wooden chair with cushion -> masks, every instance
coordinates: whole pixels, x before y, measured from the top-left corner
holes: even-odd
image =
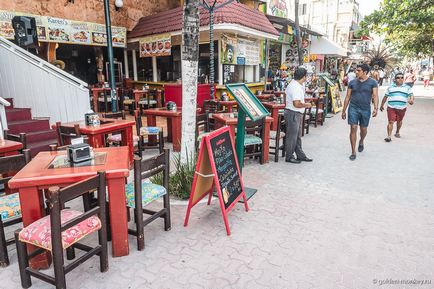
[[[130,183],[126,185],[126,192],[127,208],[134,208],[134,213],[136,230],[129,229],[128,232],[137,237],[137,242],[138,250],[143,250],[145,245],[144,238],[144,226],[159,218],[163,218],[165,231],[171,230],[169,191],[169,184],[170,162],[169,149],[165,149],[162,153],[149,159],[143,160],[136,156],[134,160],[134,184]],[[143,208],[159,198],[163,198],[163,208],[157,211],[151,210]],[[162,185],[155,184],[146,180],[150,177],[156,175],[162,172]],[[144,220],[144,214],[150,216]]]
[[[283,114],[279,114],[278,119],[278,123],[277,130],[275,131],[270,131],[270,139],[274,141],[274,146],[270,145],[269,148],[270,149],[269,153],[274,156],[274,161],[278,163],[279,155],[279,151],[282,151],[282,157],[286,156],[285,155],[285,139],[286,125]]]
[[[196,117],[196,131],[195,129],[196,142],[195,146],[197,150],[202,138],[207,134],[210,132],[209,115],[206,113],[202,113],[204,114],[198,114]]]
[[[122,137],[121,132],[115,132],[106,136],[106,145],[109,146],[111,145],[116,146],[120,146],[122,142]],[[103,118],[114,119],[119,119],[126,120],[126,116],[125,111],[118,111],[120,112],[103,113],[102,116]],[[133,135],[133,143],[136,144],[139,140],[138,136]]]
[[[215,128],[215,122],[213,118],[212,119],[212,114],[217,113],[222,113],[226,112],[224,110],[218,101],[214,100],[205,100],[203,103],[203,108],[204,112],[208,114],[209,120],[209,124],[210,130],[214,130]]]
[[[9,261],[7,249],[7,246],[14,243],[14,238],[6,239],[4,227],[10,226],[22,222],[19,195],[18,193],[13,193],[8,195],[4,194],[0,196],[0,266],[5,267],[9,265]],[[4,157],[0,157],[0,183],[5,187],[11,178],[10,174],[15,173],[22,169],[30,160],[30,150],[24,149],[23,154]]]
[[[9,133],[9,130],[4,130],[4,139],[13,141],[20,142],[23,144],[23,149],[25,149],[27,148],[27,144],[26,133],[19,133],[18,135]]]
[[[311,108],[310,123],[314,124],[315,129],[316,128],[318,123],[319,124],[322,126],[324,122],[324,99],[322,98],[313,98],[312,101],[314,104],[315,105]]]
[[[62,127],[61,122],[56,122],[55,128],[56,128],[58,139],[58,143],[60,147],[65,146],[71,144],[71,139],[81,137],[80,128],[79,124],[75,124],[73,127],[67,126],[63,126]]]
[[[302,136],[309,133],[309,129],[311,114],[311,108],[306,108],[303,114],[302,123]]]
[[[245,126],[245,133],[246,131],[244,143],[245,152],[244,157],[259,157],[260,163],[263,164],[264,156],[263,143],[264,139],[265,127],[265,117],[255,121],[247,120]]]
[[[158,91],[154,89],[155,90],[149,90],[142,99],[139,100],[138,105],[140,112],[142,113],[145,109],[153,107],[157,107],[157,103],[158,104],[156,99],[157,97]],[[161,95],[161,90],[160,93]]]
[[[123,94],[122,99],[122,110],[128,109],[131,115],[133,115],[136,108],[136,105],[133,93],[133,89],[131,88],[126,88],[122,90]]]
[[[106,185],[104,172],[99,172],[97,175],[64,188],[52,187],[48,190],[48,202],[51,214],[40,219],[22,229],[15,232],[21,284],[23,288],[31,288],[31,276],[38,278],[59,288],[66,288],[65,275],[78,266],[93,256],[98,254],[100,261],[100,271],[105,273],[108,269],[107,237],[106,226]],[[96,189],[98,193],[98,205],[88,211],[78,211],[70,209],[64,209],[66,203]],[[54,277],[35,269],[29,268],[29,259],[45,251],[50,251],[52,255],[54,268]],[[98,232],[98,246],[92,247],[78,242],[94,232]],[[79,249],[87,253],[75,259],[74,249]],[[27,243],[39,247],[31,253],[27,253]],[[66,266],[64,260],[64,250],[67,250],[67,260],[73,260]]]
[[[164,148],[164,144],[163,129],[159,127],[142,126],[142,118],[140,112],[136,111],[136,130],[138,138],[138,153],[141,158],[142,156],[142,152],[146,149],[154,149],[158,148],[160,153],[162,153]],[[149,136],[153,136],[157,137],[157,142],[149,142]],[[145,142],[145,136],[147,139]]]

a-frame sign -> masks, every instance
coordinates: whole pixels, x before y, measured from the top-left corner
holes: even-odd
[[[183,226],[187,226],[191,209],[194,206],[204,197],[208,196],[208,205],[210,204],[214,188],[216,189],[224,221],[226,229],[227,235],[231,235],[227,215],[238,202],[242,198],[244,202],[245,210],[248,211],[248,206],[242,178],[235,150],[234,144],[229,127],[223,127],[204,136],[201,141],[199,154],[194,178],[188,206]]]

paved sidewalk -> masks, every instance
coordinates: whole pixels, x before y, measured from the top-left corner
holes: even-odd
[[[384,143],[386,131],[386,113],[380,113],[378,118],[371,120],[364,152],[359,154],[356,161],[350,161],[349,126],[337,115],[327,120],[323,127],[313,128],[303,139],[305,151],[315,162],[298,165],[286,163],[282,160],[261,166],[253,162],[247,164],[243,172],[245,185],[259,189],[249,203],[250,211],[246,213],[241,205],[229,214],[232,235],[227,237],[217,200],[208,207],[204,203],[193,208],[188,228],[182,226],[186,208],[184,204],[172,205],[172,231],[163,232],[163,222],[157,221],[145,230],[146,249],[138,253],[134,237],[130,237],[130,255],[122,258],[109,258],[110,268],[107,273],[100,273],[97,259],[93,258],[66,276],[68,288],[96,289],[153,288],[282,288],[320,289],[407,288],[434,289],[434,177],[434,137],[432,126],[434,122],[434,99],[418,97],[414,106],[408,109],[400,139],[393,138],[391,143]],[[11,266],[0,270],[1,288],[20,288],[15,249],[10,248]],[[430,285],[380,285],[385,280],[432,280]],[[34,289],[49,288],[46,284],[34,279]]]

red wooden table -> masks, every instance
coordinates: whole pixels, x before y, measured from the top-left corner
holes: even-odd
[[[128,146],[129,150],[129,161],[131,166],[133,162],[134,147],[133,138],[133,134],[132,130],[135,125],[135,121],[131,120],[126,120],[110,119],[100,118],[101,124],[97,126],[93,126],[85,125],[85,122],[73,122],[62,124],[62,126],[67,126],[74,127],[75,123],[80,125],[80,133],[88,136],[88,142],[91,147],[96,148],[100,148],[105,146],[105,135],[117,132],[121,132],[122,138],[121,146]]]
[[[176,111],[167,110],[166,108],[153,108],[144,110],[143,113],[147,118],[147,126],[156,126],[156,116],[162,117],[167,119],[167,128],[168,138],[167,136],[168,141],[173,143],[173,151],[179,152],[181,148],[181,132],[182,112],[182,108],[178,106]],[[155,136],[149,136],[149,142],[156,142]],[[197,108],[197,112],[200,112],[202,110],[199,108]]]
[[[0,157],[7,156],[15,155],[23,148],[23,144],[20,142],[13,141],[9,140],[0,139]]]
[[[274,97],[276,95],[272,94],[263,94],[259,95],[256,95],[257,98],[261,101],[267,101]]]
[[[43,199],[42,190],[54,186],[59,186],[63,187],[95,175],[99,170],[104,170],[106,173],[109,201],[110,222],[112,233],[112,255],[115,257],[129,255],[127,216],[125,194],[125,179],[129,174],[129,165],[127,160],[129,153],[126,147],[95,148],[95,153],[106,152],[105,163],[100,165],[95,165],[67,168],[48,168],[57,155],[65,155],[67,151],[41,152],[9,181],[9,187],[19,190],[23,224],[27,226],[45,215],[44,203]],[[50,264],[49,254],[45,253],[31,259],[31,265],[35,268],[48,268]],[[29,252],[35,249],[29,245],[28,248]]]
[[[233,106],[237,106],[238,105],[236,100],[228,100],[226,101],[220,100],[218,103],[223,106],[227,107],[227,112],[232,112]]]
[[[235,140],[235,130],[237,126],[238,120],[234,117],[232,113],[216,113],[218,114],[213,114],[213,118],[215,119],[215,123],[216,129],[225,126],[225,125],[230,126],[231,132]],[[267,116],[265,120],[265,127],[263,144],[264,154],[264,163],[267,163],[269,158],[269,148],[270,132],[270,128],[272,121],[273,123],[273,118]]]
[[[271,129],[275,131],[276,131],[279,124],[278,125],[278,120],[279,110],[283,109],[285,108],[285,104],[281,103],[279,103],[272,101],[274,102],[264,102],[262,103],[267,109],[271,113],[271,117],[273,118],[272,128]]]

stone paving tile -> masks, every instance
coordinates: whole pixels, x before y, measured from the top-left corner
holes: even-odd
[[[416,104],[408,109],[400,139],[393,138],[391,143],[385,144],[386,114],[382,113],[371,122],[366,143],[366,150],[353,162],[349,161],[348,125],[338,115],[327,119],[323,127],[311,128],[311,132],[302,139],[306,154],[314,158],[314,163],[297,165],[287,164],[282,159],[262,166],[251,161],[243,170],[245,186],[258,188],[258,192],[249,202],[250,211],[246,213],[240,204],[228,215],[232,235],[227,237],[218,202],[215,198],[209,207],[203,202],[192,209],[188,228],[183,227],[186,205],[179,202],[172,202],[172,231],[164,232],[162,221],[156,221],[145,229],[146,249],[140,252],[136,250],[136,239],[130,236],[130,255],[122,258],[109,258],[110,268],[107,273],[99,273],[99,261],[94,257],[67,275],[68,288],[98,289],[107,288],[268,288],[335,289],[408,288],[429,289],[434,288],[434,186],[434,136],[431,132],[434,121],[434,94],[425,96],[423,88],[415,87]],[[15,248],[9,247],[11,266],[0,269],[1,288],[20,288]],[[433,284],[424,286],[400,285],[379,285],[378,281],[387,279],[431,279]],[[32,289],[48,288],[46,284],[34,279]]]

